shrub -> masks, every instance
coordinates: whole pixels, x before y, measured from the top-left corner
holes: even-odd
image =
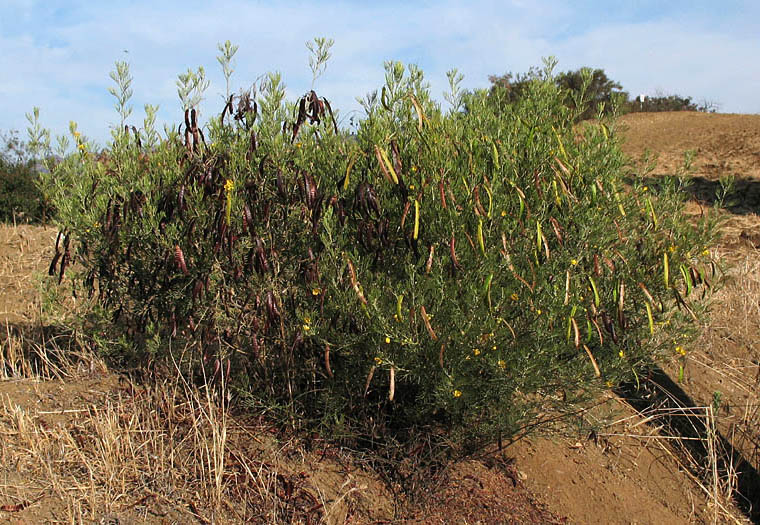
[[[0,153],[0,222],[37,222],[44,221],[49,212],[40,192],[37,186],[36,164],[29,159],[26,146],[15,134],[0,135],[0,140],[4,142],[3,149]]]
[[[514,74],[510,72],[500,76],[489,76],[492,85],[489,91],[491,97],[502,102],[506,101],[513,102],[525,96],[530,96],[529,85],[534,81],[543,81],[550,80],[563,92],[565,105],[574,112],[574,119],[578,121],[592,119],[600,113],[604,115],[612,115],[620,105],[628,99],[628,93],[621,91],[622,87],[619,83],[608,78],[604,70],[600,69],[582,68],[578,70],[563,72],[551,77],[547,78],[544,70],[535,67],[523,74]]]
[[[44,180],[44,188],[59,212],[56,219],[62,231],[51,270],[92,295],[84,324],[106,352],[125,360],[177,359],[200,374],[232,382],[245,402],[309,427],[320,426],[335,435],[380,440],[405,436],[419,428],[451,430],[451,437],[471,445],[500,433],[509,434],[548,405],[566,408],[600,389],[630,378],[660,355],[674,353],[673,339],[699,310],[695,290],[709,278],[706,248],[713,230],[705,221],[696,227],[680,218],[683,195],[673,182],[658,188],[624,187],[620,179],[627,169],[612,121],[576,126],[548,66],[516,102],[497,105],[485,93],[461,94],[455,72],[449,99],[467,110],[445,112],[432,100],[420,69],[387,62],[385,86],[363,99],[366,115],[354,133],[337,127],[329,102],[311,91],[294,104],[286,101],[280,77],[270,73],[256,91],[230,97],[222,112],[200,129],[195,110],[187,105],[182,126],[159,140],[150,107],[143,129],[115,130],[111,148],[97,157],[75,132],[76,152],[65,157]],[[81,264],[69,270],[74,255]]]

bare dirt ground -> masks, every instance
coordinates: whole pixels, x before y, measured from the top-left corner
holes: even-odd
[[[141,385],[125,379],[82,350],[78,335],[41,327],[37,275],[46,273],[56,232],[49,228],[0,226],[0,523],[28,524],[45,523],[356,523],[482,524],[517,523],[633,524],[758,523],[760,448],[760,250],[760,116],[668,113],[627,115],[620,121],[626,140],[624,151],[636,160],[649,148],[660,157],[652,177],[676,173],[687,149],[696,150],[689,212],[700,213],[713,204],[721,176],[735,175],[737,183],[727,203],[722,240],[712,254],[724,267],[729,279],[715,295],[712,319],[704,323],[698,341],[688,349],[683,382],[677,383],[678,365],[664,363],[662,376],[627,404],[627,391],[610,392],[576,422],[576,430],[552,438],[532,436],[425,475],[412,497],[354,454],[319,441],[288,439],[258,420],[237,416],[225,408],[218,395],[191,387],[180,380]]]

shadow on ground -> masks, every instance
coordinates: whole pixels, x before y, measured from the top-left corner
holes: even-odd
[[[722,208],[734,215],[760,214],[760,180],[749,178],[742,178],[734,179],[732,184],[724,188],[724,184],[720,180],[710,179],[700,176],[689,176],[684,187],[690,199],[704,206],[714,206],[722,201]],[[676,176],[663,174],[645,178],[640,182],[652,188],[657,188],[669,179],[674,179]],[[628,177],[624,181],[628,184],[633,183],[633,178]]]
[[[640,413],[657,413],[658,417],[654,418],[652,422],[662,426],[659,432],[674,438],[675,447],[682,455],[693,459],[684,463],[694,466],[707,466],[710,462],[710,433],[715,433],[715,451],[717,458],[717,469],[720,477],[727,476],[732,469],[736,471],[736,486],[734,494],[734,501],[744,514],[755,524],[760,524],[760,473],[742,454],[735,449],[729,440],[708,425],[703,408],[695,404],[693,399],[659,367],[654,367],[648,378],[637,387],[636,383],[622,384],[615,392]],[[711,471],[707,468],[693,468],[692,473],[708,483]]]

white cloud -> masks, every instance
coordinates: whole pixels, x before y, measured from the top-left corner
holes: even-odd
[[[524,71],[550,53],[559,57],[561,71],[586,66],[600,67],[632,93],[664,91],[718,101],[725,111],[760,112],[757,96],[760,74],[755,64],[758,39],[749,29],[747,16],[724,16],[714,25],[709,13],[695,13],[675,19],[651,16],[643,21],[606,23],[589,17],[601,9],[574,12],[565,2],[503,2],[480,0],[469,2],[390,2],[375,4],[320,2],[317,6],[302,2],[263,3],[232,0],[225,2],[141,2],[130,6],[72,2],[69,9],[57,11],[46,3],[17,0],[0,8],[0,72],[0,129],[24,129],[24,113],[40,105],[44,123],[57,132],[64,132],[70,119],[78,120],[81,130],[103,142],[108,139],[107,123],[118,120],[107,91],[114,60],[129,60],[134,80],[134,122],[141,121],[143,103],[161,104],[160,119],[177,122],[179,110],[175,84],[176,74],[203,64],[212,83],[207,93],[207,112],[215,113],[225,87],[215,58],[217,42],[229,39],[240,45],[232,84],[245,86],[269,70],[281,70],[290,96],[298,96],[310,87],[311,78],[304,41],[321,34],[336,39],[332,60],[316,88],[345,114],[359,107],[353,100],[383,83],[382,61],[394,59],[417,63],[423,68],[437,99],[446,86],[445,71],[456,66],[465,76],[465,87],[487,87],[487,75]]]

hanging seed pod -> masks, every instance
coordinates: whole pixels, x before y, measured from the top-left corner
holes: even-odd
[[[600,377],[601,373],[598,365],[590,349],[586,345],[582,345],[589,358],[591,362],[595,372],[595,377]]]
[[[423,322],[430,337],[435,342],[438,338],[433,329],[430,323],[428,315],[423,304],[420,307],[420,311]]]
[[[391,366],[389,372],[389,401],[392,402],[394,401],[395,391],[395,367]]]
[[[571,317],[570,319],[571,327],[572,325],[574,344],[575,348],[579,348],[580,346],[580,338],[579,329],[576,321],[574,317]]]
[[[309,210],[314,210],[317,203],[318,197],[318,191],[315,180],[312,175],[308,173],[304,173],[302,180],[305,204]]]
[[[612,338],[614,343],[618,342],[616,331],[611,319],[605,311],[601,313],[603,325],[605,329]]]
[[[60,268],[59,281],[58,279],[59,284],[62,282],[67,264],[69,263],[71,258],[70,251],[70,233],[67,232],[64,237],[63,246],[63,254],[61,262]]]
[[[395,139],[391,139],[390,143],[391,147],[391,154],[393,167],[400,181],[402,177],[402,168],[401,159],[399,151],[398,145]]]
[[[58,262],[62,254],[58,251],[56,251],[50,264],[48,271],[48,275],[51,276],[55,275],[57,267]]]
[[[273,323],[280,318],[280,313],[277,304],[276,300],[272,291],[271,290],[267,292],[266,299],[266,308],[269,321]]]
[[[599,339],[600,343],[599,343],[601,347],[604,343],[604,339],[600,328],[598,323],[594,317],[590,317],[592,318],[590,319],[592,323],[596,329]]]
[[[332,372],[330,364],[330,348],[328,344],[325,344],[324,357],[324,361],[325,367],[328,377],[333,378],[334,378],[333,372]]]
[[[429,246],[429,252],[425,267],[425,271],[426,275],[431,273],[430,272],[432,267],[435,248],[434,244]]]
[[[344,256],[348,266],[349,274],[351,280],[352,286],[358,297],[361,303],[365,306],[367,305],[367,301],[364,295],[357,277],[356,273],[355,268],[351,260],[346,256]]]
[[[283,201],[288,201],[288,196],[287,192],[285,188],[284,182],[281,170],[277,169],[276,177],[275,181],[278,195]]]
[[[270,271],[270,266],[266,254],[265,248],[263,242],[260,238],[256,238],[255,243],[255,266],[258,273],[262,275]]]
[[[376,365],[372,365],[366,379],[365,383],[365,387],[363,397],[366,398],[368,393],[372,378],[376,369]]]
[[[247,202],[243,207],[242,215],[243,219],[244,227],[251,237],[255,237],[255,232],[253,218],[251,210]]]
[[[63,232],[59,231],[56,238],[55,249],[55,253],[48,270],[48,275],[53,276],[56,272],[58,260],[59,260],[62,254],[59,247],[60,240]]]
[[[482,217],[487,215],[485,210],[482,205],[480,199],[480,186],[478,183],[473,189],[474,210],[475,214]]]
[[[625,285],[622,281],[619,286],[618,299],[617,309],[618,323],[621,329],[625,330],[626,326],[626,321],[624,313],[625,286]]]
[[[450,256],[453,268],[456,270],[460,270],[461,266],[457,258],[455,248],[455,238],[453,232],[449,244],[450,252]]]
[[[198,299],[203,289],[203,281],[199,279],[196,279],[195,282],[193,289],[192,296],[193,303],[195,303]]]
[[[175,245],[174,254],[175,263],[185,276],[189,274],[186,264],[184,255],[182,250],[179,245]]]

